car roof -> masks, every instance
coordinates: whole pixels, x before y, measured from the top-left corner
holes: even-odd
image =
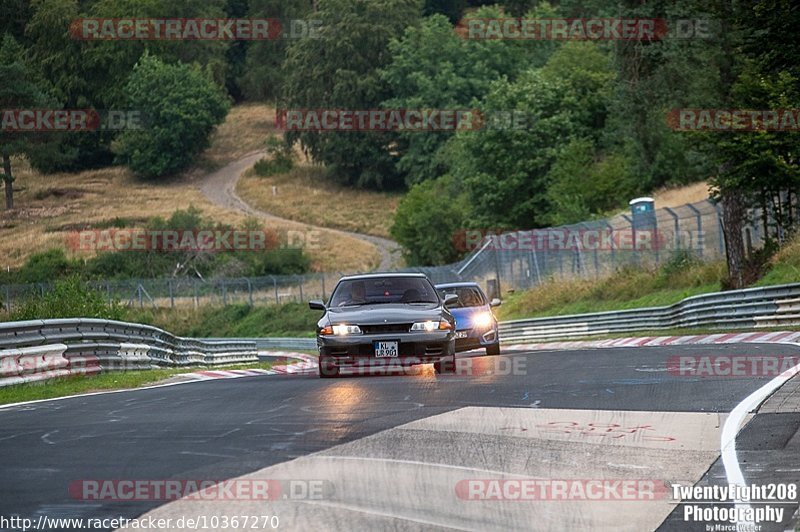
[[[361,274],[345,276],[340,279],[340,281],[349,280],[369,279],[378,278],[427,278],[426,274],[414,272],[405,273],[399,272],[390,272],[386,273],[374,272],[376,273]]]
[[[465,287],[471,287],[480,288],[479,284],[475,282],[455,282],[453,283],[448,283],[436,284],[435,287],[437,289],[456,288]]]

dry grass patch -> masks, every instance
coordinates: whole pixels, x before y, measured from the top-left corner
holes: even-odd
[[[680,187],[662,189],[653,193],[653,198],[655,199],[657,208],[664,207],[678,207],[686,204],[699,202],[709,198],[709,186],[707,182],[700,182]]]
[[[142,220],[157,216],[168,218],[174,211],[193,205],[202,210],[204,217],[231,225],[241,226],[247,220],[244,215],[212,204],[193,184],[184,179],[175,179],[160,181],[143,181],[136,178],[124,166],[76,173],[62,173],[43,175],[31,169],[25,160],[15,158],[14,165],[19,190],[15,197],[15,211],[0,211],[0,255],[3,259],[0,267],[19,267],[30,254],[53,248],[66,248],[68,232],[107,226],[113,219]],[[312,268],[316,270],[346,269],[351,270],[369,269],[380,260],[375,247],[361,240],[337,237],[320,239],[320,245],[307,251],[312,260]],[[281,224],[270,223],[269,228],[279,231],[298,228],[296,223]],[[68,250],[68,256],[88,256],[92,253]],[[57,190],[74,192],[70,193],[53,193]]]
[[[275,108],[266,104],[252,103],[246,103],[231,108],[224,123],[217,127],[211,139],[211,147],[201,155],[199,164],[204,170],[215,169],[255,151],[262,150],[267,137],[275,133]]]
[[[253,206],[281,217],[321,226],[384,237],[388,237],[394,214],[402,195],[396,194],[355,189],[339,185],[326,178],[324,168],[312,165],[304,159],[292,170],[284,174],[261,178],[251,169],[246,172],[237,185],[237,194]],[[273,186],[277,187],[277,194],[273,195]]]

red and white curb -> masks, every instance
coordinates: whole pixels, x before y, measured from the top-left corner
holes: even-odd
[[[269,351],[269,355],[279,357],[296,360],[297,362],[287,364],[275,365],[270,370],[263,369],[219,370],[205,370],[178,375],[178,377],[195,381],[238,378],[247,377],[269,375],[304,374],[316,373],[317,361],[315,357],[300,353],[282,351],[276,352]]]
[[[596,348],[650,347],[681,345],[713,344],[765,343],[770,344],[796,344],[800,338],[800,332],[792,331],[772,332],[733,333],[681,336],[638,337],[601,340],[575,341],[502,345],[502,351],[527,351],[560,350]]]

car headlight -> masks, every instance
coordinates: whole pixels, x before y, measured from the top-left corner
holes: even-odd
[[[493,322],[493,315],[489,312],[483,312],[476,314],[473,318],[473,327],[483,329],[489,328]]]
[[[339,324],[341,325],[332,325],[332,331],[334,335],[342,335],[361,334],[361,329],[356,325]]]
[[[438,330],[448,330],[452,329],[452,325],[448,321],[444,320],[437,321],[429,320],[430,321],[418,322],[414,323],[411,328],[411,332],[416,331],[432,332]]]

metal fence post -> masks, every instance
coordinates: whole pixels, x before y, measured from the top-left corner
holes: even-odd
[[[703,247],[704,249],[704,244],[702,224],[702,213],[692,204],[687,204],[686,206],[695,213],[697,229],[696,238],[697,238],[696,245],[698,249],[700,257],[704,256]]]
[[[173,286],[172,281],[170,278],[168,281],[168,288],[171,306],[171,308],[175,309],[175,304]]]
[[[675,211],[668,207],[662,207],[673,219],[674,223],[674,242],[675,250],[681,250],[680,236],[679,217]]]
[[[249,278],[246,278],[246,280],[248,288],[248,298],[249,304],[252,308],[253,304],[253,292],[252,283]]]
[[[269,276],[272,278],[274,287],[274,292],[276,304],[280,304],[279,297],[277,283],[277,279],[273,276]]]
[[[304,301],[303,285],[305,281],[305,276],[301,276],[299,286],[300,302],[302,303],[303,299]]]
[[[723,219],[721,209],[718,204],[712,203],[713,207],[714,206],[717,217],[719,236],[719,250],[722,257],[726,256],[725,240],[724,235]]]

